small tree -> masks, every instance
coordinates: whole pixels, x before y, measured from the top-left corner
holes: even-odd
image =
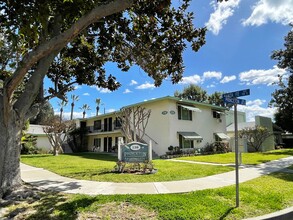
[[[65,141],[66,140],[69,133],[75,128],[75,124],[70,121],[68,121],[62,122],[55,117],[54,117],[49,120],[48,119],[47,125],[43,127],[44,132],[47,134],[49,141],[51,144],[53,148],[53,155],[58,157],[59,153],[63,153],[62,145]]]
[[[145,131],[151,112],[151,110],[147,110],[146,108],[139,106],[134,106],[136,107],[123,108],[121,109],[119,114],[117,115],[122,127],[122,132],[123,130],[127,142],[136,141],[138,136],[138,140],[143,140],[144,134],[145,136]]]
[[[260,126],[256,126],[253,128],[245,128],[240,131],[239,132],[239,137],[242,138],[246,138],[248,142],[248,145],[252,147],[254,150],[258,152],[261,151],[261,147],[263,143],[268,137],[272,135],[272,133],[265,127]]]

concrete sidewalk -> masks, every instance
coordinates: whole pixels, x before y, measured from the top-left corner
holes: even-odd
[[[67,193],[75,193],[91,195],[96,195],[101,194],[105,195],[120,194],[158,194],[177,193],[181,193],[227,186],[235,184],[235,171],[220,174],[206,177],[188,180],[164,182],[134,183],[123,183],[103,182],[99,182],[83,180],[78,180],[60,176],[56,174],[41,168],[37,168],[30,166],[21,163],[20,167],[21,169],[21,176],[24,181],[38,187],[45,189]],[[244,182],[267,174],[281,170],[293,164],[293,157],[288,157],[279,160],[273,161],[256,166],[243,168],[239,170],[240,182]]]

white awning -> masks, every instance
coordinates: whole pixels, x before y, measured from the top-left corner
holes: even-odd
[[[178,134],[182,135],[185,139],[190,140],[201,140],[203,139],[200,135],[195,132],[178,132]]]
[[[231,138],[229,136],[223,133],[214,133],[222,140],[228,140]]]
[[[215,111],[216,113],[224,115],[226,113],[219,111]]]
[[[190,106],[183,105],[179,105],[182,107],[189,110],[196,112],[200,112],[202,111],[198,108]]]

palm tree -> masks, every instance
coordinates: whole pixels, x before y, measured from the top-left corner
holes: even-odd
[[[80,108],[82,111],[83,109],[83,118],[85,118],[86,111],[91,110],[89,105],[85,104],[81,107]]]
[[[71,94],[71,101],[72,99],[71,108],[71,113],[70,120],[74,119],[73,118],[73,113],[75,102],[76,101],[80,100],[79,99],[79,96],[73,94],[72,96]]]
[[[63,100],[60,102],[58,102],[58,106],[60,107],[60,123],[62,121],[63,115],[63,111],[64,109],[63,108],[67,105],[67,101]]]
[[[222,94],[224,93],[221,92],[216,92],[212,94],[211,94],[208,99],[209,103],[210,104],[220,106],[225,107],[225,104],[222,98]]]
[[[98,116],[99,112],[101,99],[99,98],[98,97],[95,101],[97,106],[96,109],[96,116]]]

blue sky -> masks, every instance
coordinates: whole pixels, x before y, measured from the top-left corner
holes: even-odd
[[[229,92],[246,89],[250,89],[250,96],[243,97],[247,102],[247,106],[239,106],[239,110],[246,112],[248,122],[252,121],[255,115],[273,117],[275,109],[268,107],[272,92],[279,87],[271,84],[278,81],[277,74],[286,75],[286,71],[277,68],[277,62],[270,58],[272,51],[283,48],[284,37],[290,29],[288,24],[293,21],[293,0],[231,0],[218,5],[216,1],[198,0],[193,0],[189,10],[195,13],[194,23],[196,27],[208,26],[207,43],[196,53],[189,48],[184,53],[185,70],[183,80],[178,84],[174,85],[166,79],[160,87],[154,87],[153,81],[141,68],[134,66],[127,72],[122,72],[112,63],[107,64],[106,69],[108,73],[115,75],[122,85],[117,91],[111,92],[105,89],[85,86],[78,86],[74,92],[68,94],[69,104],[71,94],[79,95],[79,100],[76,104],[74,117],[83,117],[80,108],[83,104],[88,104],[92,110],[87,112],[87,117],[95,115],[95,98],[101,98],[100,113],[118,110],[123,106],[168,95],[172,96],[176,90],[181,91],[191,83],[199,85],[210,94],[216,91]],[[55,113],[59,114],[58,99],[51,100]],[[64,116],[69,118],[70,110],[70,104],[64,108]],[[175,0],[173,4],[178,4],[179,0]]]

